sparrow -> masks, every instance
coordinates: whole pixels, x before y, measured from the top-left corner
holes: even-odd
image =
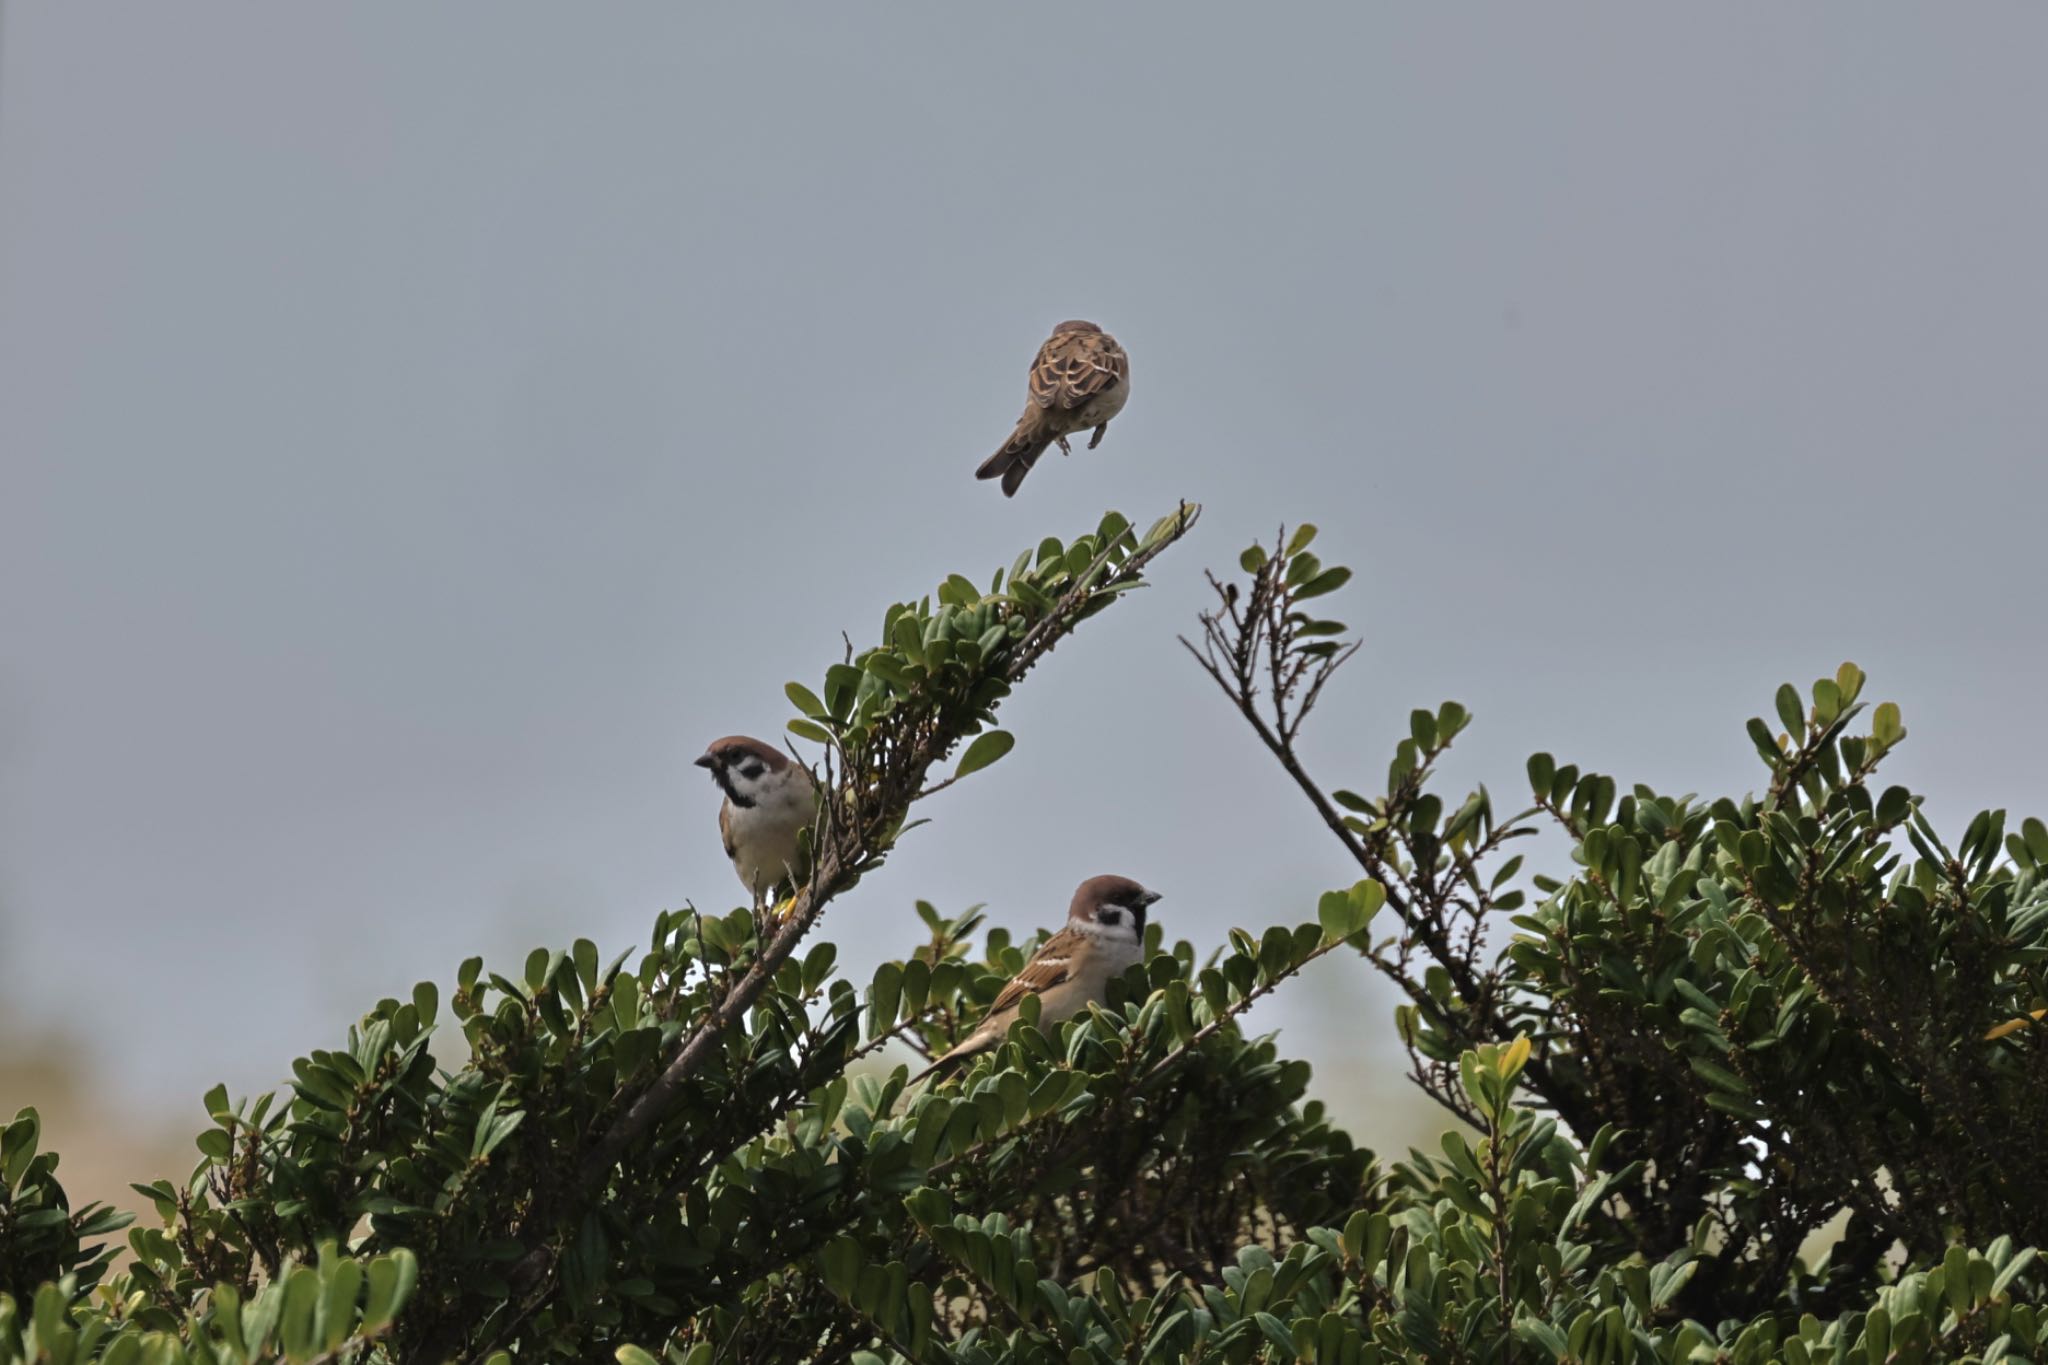
[[[759,911],[779,885],[795,882],[801,874],[799,837],[814,824],[817,811],[816,785],[809,771],[773,746],[745,735],[716,739],[694,765],[706,768],[724,795],[718,821],[723,848]]]
[[[1161,896],[1128,878],[1106,874],[1083,881],[1072,898],[1065,926],[1049,937],[1013,979],[1006,984],[973,1032],[910,1080],[912,1084],[936,1072],[947,1073],[1003,1041],[1026,995],[1036,994],[1040,1001],[1039,1025],[1048,1028],[1106,1000],[1109,983],[1141,959],[1147,910]]]
[[[1124,408],[1129,392],[1129,357],[1116,341],[1093,322],[1072,320],[1059,323],[1039,350],[1028,373],[1028,403],[1008,441],[977,469],[977,479],[1001,478],[1005,497],[1012,496],[1048,445],[1056,442],[1064,454],[1070,453],[1067,436],[1092,427],[1088,450],[1098,446],[1110,421]]]

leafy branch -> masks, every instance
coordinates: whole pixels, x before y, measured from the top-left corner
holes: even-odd
[[[833,900],[881,863],[900,835],[908,808],[924,790],[927,770],[992,720],[995,707],[1074,627],[1141,583],[1146,566],[1194,527],[1200,508],[1184,503],[1141,538],[1115,513],[1069,548],[1051,540],[1023,556],[984,593],[956,574],[930,600],[893,607],[885,618],[882,644],[828,670],[823,698],[793,683],[788,694],[805,714],[789,726],[793,734],[827,745],[827,763],[808,876],[779,913],[764,945],[714,987],[712,1003],[687,1022],[667,1061],[578,1156],[570,1184],[536,1203],[516,1235],[524,1250],[510,1279],[523,1296],[520,1313],[500,1319],[493,1338],[503,1340],[552,1294],[559,1257],[552,1239],[601,1197],[620,1161],[677,1111],[695,1079],[726,1050],[728,1034],[745,1020]],[[452,1315],[408,1357],[429,1362],[453,1353],[468,1332],[463,1318]],[[985,734],[962,759],[960,777],[991,760]],[[715,1150],[695,1152],[687,1166],[702,1171],[723,1155]]]

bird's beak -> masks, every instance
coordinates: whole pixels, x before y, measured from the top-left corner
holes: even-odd
[[[1162,899],[1161,894],[1155,891],[1146,890],[1142,897],[1143,904],[1149,907],[1152,904]]]
[[[712,753],[708,751],[694,761],[694,765],[710,770],[716,767],[716,760]]]

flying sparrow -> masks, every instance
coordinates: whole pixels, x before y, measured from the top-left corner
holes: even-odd
[[[1161,896],[1122,876],[1104,875],[1083,881],[1073,896],[1065,925],[1044,943],[1000,993],[974,1031],[912,1079],[912,1084],[935,1072],[948,1073],[981,1052],[1000,1045],[1027,995],[1037,994],[1040,1001],[1039,1025],[1049,1028],[1105,1000],[1109,983],[1141,959],[1147,910]]]
[[[1099,444],[1109,422],[1123,409],[1129,393],[1129,360],[1116,341],[1093,322],[1072,320],[1060,323],[1039,350],[1028,374],[1028,403],[1009,440],[977,469],[977,479],[1001,478],[1004,496],[1012,496],[1049,444],[1057,442],[1063,454],[1070,453],[1067,436],[1092,427],[1091,450]]]
[[[706,768],[725,796],[718,815],[722,845],[741,881],[760,910],[777,887],[801,876],[799,837],[814,824],[817,809],[816,788],[811,774],[787,755],[759,740],[740,735],[715,740],[694,764]]]

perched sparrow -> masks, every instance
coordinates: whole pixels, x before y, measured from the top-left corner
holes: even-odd
[[[1028,404],[1008,441],[976,470],[978,479],[1001,478],[1004,496],[1012,496],[1048,445],[1056,442],[1064,454],[1070,452],[1067,436],[1092,427],[1091,450],[1099,444],[1109,422],[1123,409],[1129,393],[1129,360],[1119,343],[1092,322],[1073,320],[1059,323],[1039,351],[1028,373]]]
[[[1141,959],[1147,910],[1160,896],[1127,878],[1105,874],[1083,881],[1072,899],[1066,924],[1046,941],[999,994],[975,1031],[912,1079],[912,1083],[935,1072],[949,1072],[977,1054],[1002,1043],[1027,994],[1040,996],[1040,1026],[1051,1027],[1105,1000],[1109,983]]]
[[[778,885],[794,882],[801,874],[798,837],[814,823],[817,805],[814,780],[805,768],[765,742],[744,736],[731,736],[715,740],[695,763],[707,769],[725,796],[718,816],[722,844],[742,882],[760,909]]]

